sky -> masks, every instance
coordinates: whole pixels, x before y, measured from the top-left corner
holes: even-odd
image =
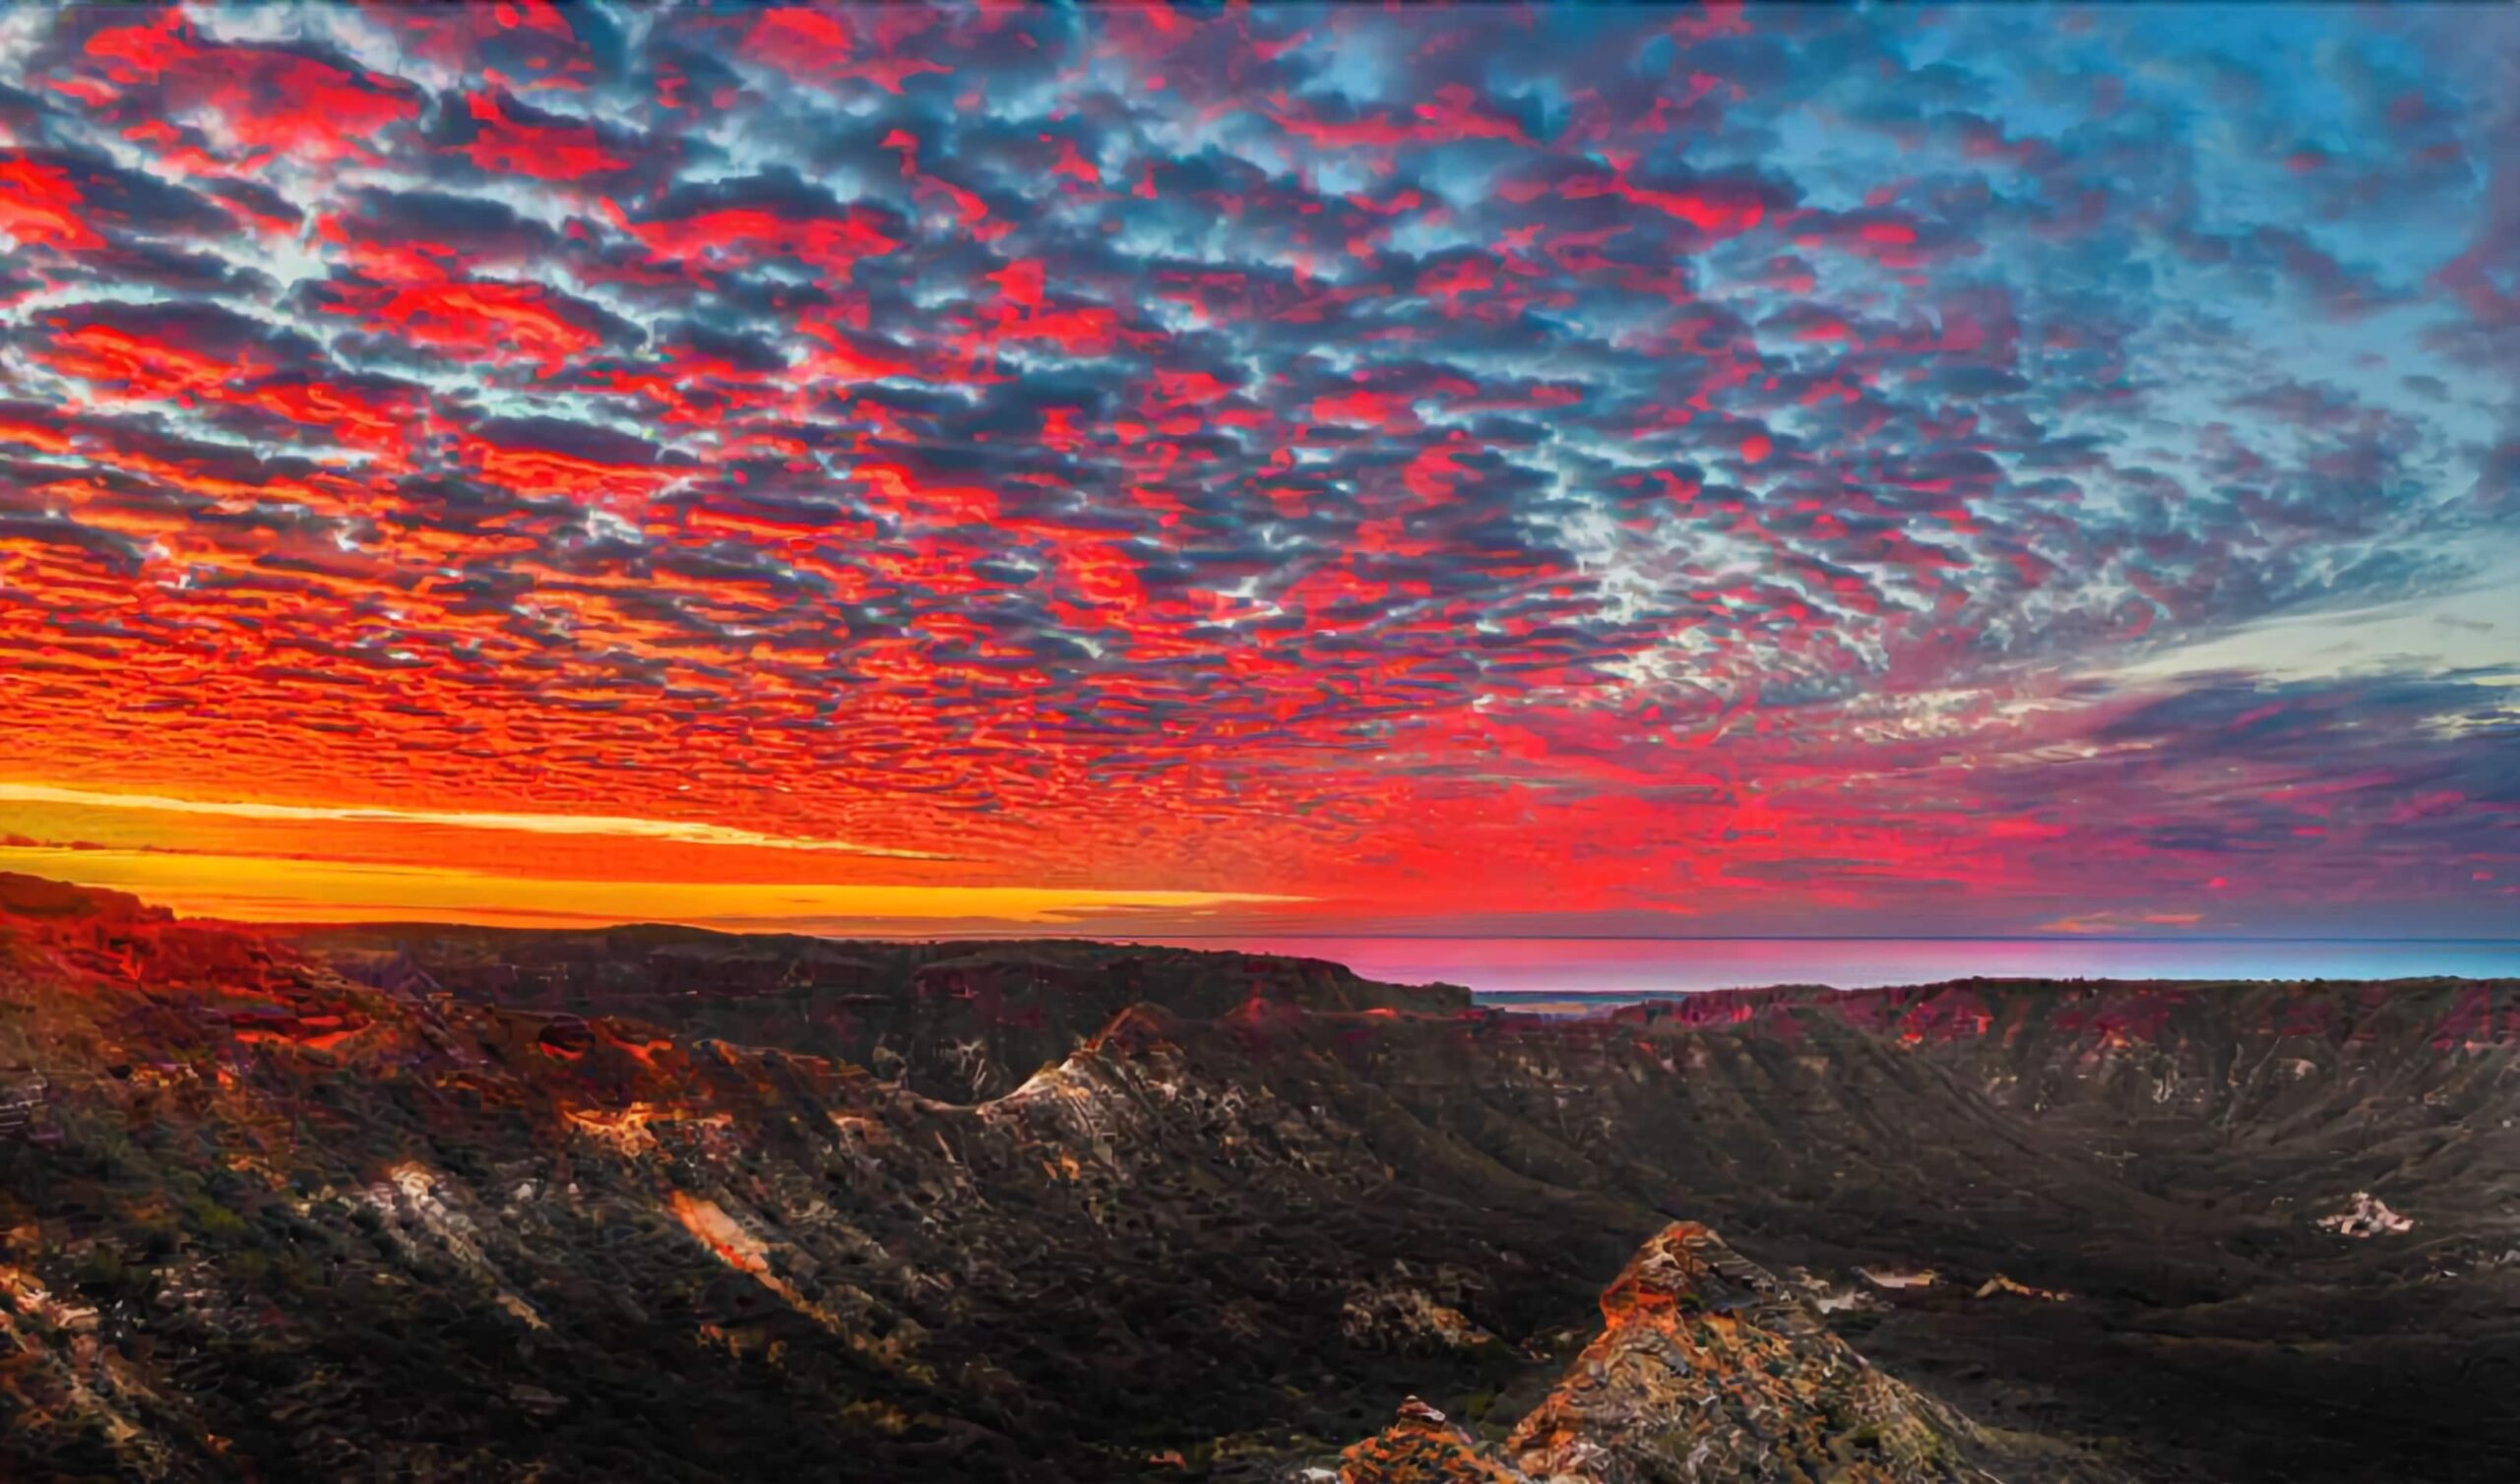
[[[2520,12],[2510,7],[1290,7],[729,9],[492,6],[0,9],[0,868],[125,889],[185,911],[254,919],[676,920],[837,933],[2520,936]]]

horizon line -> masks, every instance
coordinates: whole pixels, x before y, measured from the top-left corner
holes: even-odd
[[[1222,940],[1237,938],[1345,941],[1577,942],[1695,943],[1710,942],[1791,942],[2110,943],[2431,943],[2520,947],[2520,937],[2219,935],[2152,936],[2113,934],[1988,934],[1967,935],[1885,934],[1715,934],[1676,936],[1621,934],[1426,934],[1282,932],[1233,934],[1216,933],[1164,935],[1172,938]],[[1160,941],[1150,935],[1126,935],[1106,941]]]
[[[602,923],[541,926],[424,919],[281,920],[239,924],[281,930],[333,929],[476,929],[514,933],[600,932],[636,927],[667,927],[738,937],[753,936],[802,937],[828,941],[903,942],[998,941],[1148,944],[1250,941],[1532,943],[2027,943],[2049,944],[2375,944],[2520,947],[2520,937],[2277,935],[1975,934],[1706,934],[1702,935],[1290,932],[1111,933],[1026,931],[1021,927],[939,932],[838,931],[777,926],[737,927],[652,918],[626,918]]]

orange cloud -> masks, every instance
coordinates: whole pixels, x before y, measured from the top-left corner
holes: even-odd
[[[29,803],[216,816],[247,820],[429,826],[483,831],[580,836],[610,836],[680,843],[840,853],[918,860],[953,859],[937,853],[863,845],[845,840],[774,835],[709,824],[614,816],[409,810],[374,806],[299,806],[236,800],[194,800],[161,795],[86,790],[28,783],[0,782],[0,803]]]
[[[445,921],[533,924],[657,921],[727,928],[844,920],[879,932],[885,924],[1061,928],[1102,917],[1166,912],[1195,917],[1223,907],[1295,901],[1303,898],[1238,893],[972,886],[553,880],[440,867],[399,867],[221,854],[0,845],[0,869],[131,893],[182,914],[249,921]]]

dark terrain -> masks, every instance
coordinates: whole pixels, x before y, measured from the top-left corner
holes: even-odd
[[[642,928],[578,934],[425,928],[261,931],[171,919],[126,897],[0,877],[0,1478],[966,1479],[1776,1479],[2505,1480],[2520,1476],[2520,984],[2444,981],[2291,984],[1957,983],[1882,992],[1757,990],[1559,1020],[1473,1008],[1464,990],[1377,985],[1325,962],[1080,944],[866,945]],[[2362,1191],[2414,1225],[2361,1236],[2323,1227]]]

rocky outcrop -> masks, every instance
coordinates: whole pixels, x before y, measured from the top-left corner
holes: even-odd
[[[1802,1300],[1695,1222],[1670,1226],[1646,1244],[1603,1298],[1605,1329],[1547,1398],[1518,1425],[1504,1448],[1525,1475],[1552,1484],[1624,1484],[1703,1478],[1767,1482],[1828,1477],[1854,1484],[1950,1483],[1986,1477],[1961,1460],[1970,1425],[1873,1368],[1826,1328]]]
[[[2362,1239],[2383,1235],[2403,1234],[2414,1229],[2413,1220],[2391,1209],[2387,1205],[2367,1192],[2357,1192],[2343,1211],[2320,1218],[2317,1224],[2323,1229],[2348,1237]]]
[[[1528,1484],[1526,1477],[1493,1457],[1470,1433],[1416,1396],[1402,1402],[1396,1420],[1380,1433],[1351,1447],[1339,1455],[1338,1484]]]
[[[1648,1240],[1602,1298],[1603,1329],[1544,1398],[1496,1446],[1486,1447],[1413,1396],[1391,1428],[1341,1455],[1342,1484],[1473,1480],[1495,1484],[1653,1484],[1657,1481],[1839,1481],[1843,1484],[1970,1484],[1994,1478],[1967,1457],[1996,1452],[1971,1423],[1872,1367],[1827,1329],[1799,1297],[1697,1223],[1680,1221]]]

